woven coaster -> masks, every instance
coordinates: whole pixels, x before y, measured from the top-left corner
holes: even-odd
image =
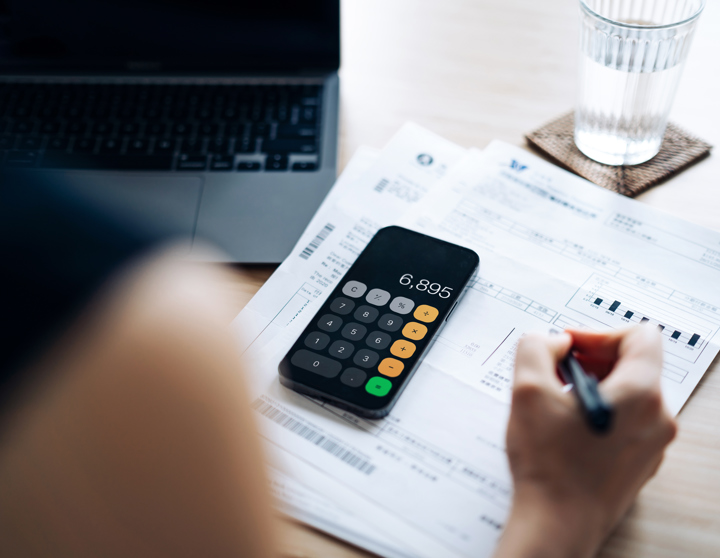
[[[688,134],[671,123],[667,127],[665,136],[659,153],[652,159],[642,164],[630,166],[611,166],[602,164],[590,159],[578,150],[574,142],[574,112],[571,112],[526,135],[527,141],[533,146],[552,158],[556,163],[598,185],[629,197],[634,197],[676,174],[710,154],[711,145]]]

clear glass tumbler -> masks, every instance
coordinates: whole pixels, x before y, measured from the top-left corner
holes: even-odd
[[[704,7],[706,0],[580,0],[581,13],[579,93],[575,116],[574,140],[577,146],[588,157],[607,165],[632,165],[644,162],[655,156],[660,149],[669,113],[691,43],[698,18]]]

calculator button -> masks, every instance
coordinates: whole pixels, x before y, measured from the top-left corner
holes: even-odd
[[[328,378],[333,378],[339,374],[342,366],[339,362],[303,349],[300,349],[291,357],[291,363],[298,367]]]
[[[426,334],[428,330],[426,326],[416,322],[408,322],[403,329],[402,334],[406,337],[413,340],[419,340],[423,339]]]
[[[323,333],[319,332],[312,332],[306,337],[304,344],[309,348],[317,350],[322,350],[328,345],[330,338],[329,336]]]
[[[379,354],[375,352],[368,349],[359,349],[353,358],[353,362],[357,365],[366,368],[370,368],[374,367],[377,362],[379,358]]]
[[[391,297],[390,293],[381,289],[372,289],[366,297],[366,301],[376,306],[382,306],[388,303]]]
[[[380,397],[387,395],[392,387],[392,383],[388,380],[381,377],[377,376],[370,379],[366,385],[366,391],[372,395]]]
[[[399,314],[408,314],[413,308],[415,304],[412,300],[404,297],[397,297],[393,299],[390,305],[390,310]]]
[[[392,358],[385,358],[378,367],[378,371],[382,374],[389,377],[396,377],[403,371],[404,367],[404,363],[396,359]]]
[[[357,387],[363,384],[366,380],[367,376],[366,372],[356,368],[347,368],[343,373],[340,378],[340,380],[342,383],[351,387]]]
[[[392,332],[398,331],[403,324],[403,320],[399,317],[393,314],[384,314],[378,322],[378,327],[384,330]]]
[[[347,341],[335,341],[330,347],[328,351],[330,355],[336,358],[343,359],[347,358],[353,354],[354,350],[354,346]]]
[[[367,332],[367,328],[361,324],[350,322],[342,329],[342,336],[353,341],[361,341],[365,336]]]
[[[390,350],[391,354],[401,358],[410,358],[414,353],[416,349],[415,345],[409,341],[402,339],[394,342]]]
[[[366,305],[362,305],[355,311],[354,318],[359,321],[365,323],[371,323],[375,321],[379,315],[379,311],[375,308]]]
[[[352,298],[358,298],[362,297],[365,293],[367,289],[366,285],[358,281],[349,281],[344,285],[342,290],[343,294]]]
[[[343,297],[339,297],[332,301],[329,309],[338,314],[343,315],[349,314],[353,310],[355,303],[349,299]]]
[[[341,327],[342,323],[342,319],[337,316],[330,314],[326,314],[318,321],[317,325],[321,330],[329,332],[335,332]]]
[[[413,315],[417,320],[428,323],[434,321],[437,317],[439,313],[437,309],[431,306],[427,305],[420,305],[415,311]]]
[[[381,350],[386,348],[389,344],[391,340],[390,335],[386,333],[378,331],[375,331],[370,334],[366,340],[367,345],[372,348],[377,350]]]

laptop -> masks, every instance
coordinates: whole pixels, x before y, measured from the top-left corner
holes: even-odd
[[[140,223],[171,227],[197,254],[201,239],[221,247],[228,262],[277,263],[284,259],[336,179],[337,159],[339,36],[339,0],[274,0],[225,2],[221,0],[0,0],[0,163],[6,167],[30,168],[57,176],[105,208]]]

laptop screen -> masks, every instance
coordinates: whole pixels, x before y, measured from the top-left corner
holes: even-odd
[[[255,73],[335,70],[339,65],[339,0],[253,0],[9,0],[0,0],[0,73],[7,74],[47,72],[178,73]]]

